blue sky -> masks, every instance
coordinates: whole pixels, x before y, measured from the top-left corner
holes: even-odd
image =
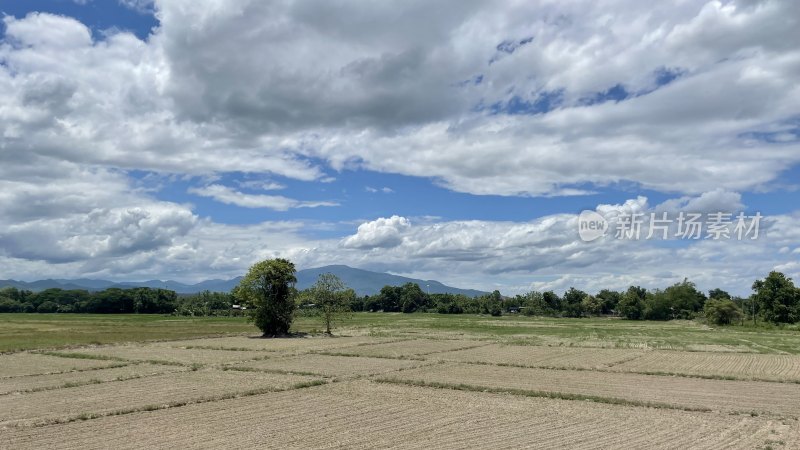
[[[516,293],[532,289],[657,287],[688,277],[704,288],[721,286],[745,294],[752,280],[775,268],[800,277],[798,237],[792,225],[798,216],[800,169],[800,88],[795,65],[797,32],[790,19],[798,7],[781,2],[665,3],[655,12],[634,1],[484,6],[456,2],[433,12],[423,3],[371,6],[352,1],[324,10],[305,2],[277,5],[247,1],[234,8],[222,1],[36,0],[22,2],[0,1],[0,96],[7,108],[0,112],[2,143],[0,260],[7,271],[0,278],[85,277],[120,279],[173,278],[185,281],[235,276],[259,259],[280,256],[294,260],[301,268],[337,263],[439,280],[460,286]],[[582,210],[608,211],[742,211],[766,215],[765,234],[756,242],[617,241],[608,237],[589,243],[578,240],[576,217]]]

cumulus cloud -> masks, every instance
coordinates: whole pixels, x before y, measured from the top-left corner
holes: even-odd
[[[301,201],[282,196],[253,194],[247,194],[219,184],[212,184],[207,186],[191,188],[187,192],[204,197],[209,197],[219,202],[249,208],[265,208],[280,211],[285,211],[292,208],[312,208],[324,206],[338,206],[338,203],[326,201]]]
[[[5,18],[0,55],[0,261],[8,276],[32,274],[122,276],[170,274],[188,278],[235,275],[257,258],[284,254],[307,266],[339,262],[410,274],[426,273],[452,283],[480,287],[490,284],[559,288],[571,283],[593,286],[654,283],[689,276],[705,283],[736,286],[770,268],[782,267],[796,276],[797,215],[773,216],[764,224],[769,237],[751,242],[703,242],[679,247],[603,239],[591,245],[578,241],[574,214],[554,214],[526,222],[416,220],[395,216],[368,221],[333,238],[317,239],[307,233],[324,224],[299,221],[230,226],[197,217],[188,205],[166,202],[130,179],[133,171],[206,180],[190,192],[236,206],[279,210],[334,205],[258,193],[286,187],[269,179],[325,182],[331,170],[364,169],[429,178],[447,189],[481,195],[579,195],[621,183],[668,193],[676,198],[652,206],[644,196],[596,208],[600,213],[742,209],[741,191],[770,190],[782,173],[800,163],[800,54],[799,3],[773,0],[644,3],[634,0],[583,2],[535,1],[497,5],[474,1],[375,3],[344,1],[338,3],[170,0],[152,4],[159,24],[145,40],[123,31],[97,36],[76,19],[44,13]],[[237,190],[217,182],[231,172],[244,179]],[[150,1],[124,0],[125,4],[150,8]]]
[[[398,245],[402,242],[404,232],[410,228],[411,224],[407,218],[397,216],[393,216],[389,218],[380,218],[376,220],[359,225],[357,233],[344,239],[341,243],[343,247],[350,248],[365,249],[388,248],[394,247]]]

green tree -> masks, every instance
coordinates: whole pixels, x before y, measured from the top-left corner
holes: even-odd
[[[684,279],[683,281],[666,288],[663,292],[671,312],[670,318],[692,319],[698,312],[702,310],[706,299],[705,295],[697,289],[693,282]]]
[[[325,333],[330,335],[332,327],[339,321],[351,313],[351,303],[355,297],[355,293],[352,289],[348,289],[344,283],[335,275],[331,273],[324,273],[319,276],[315,284],[309,289],[311,298],[313,298],[316,307],[320,313],[325,329]]]
[[[233,295],[243,304],[249,306],[250,316],[256,326],[262,331],[264,336],[278,336],[287,334],[292,322],[295,309],[294,294],[294,286],[297,280],[295,275],[296,271],[293,263],[285,259],[278,258],[259,262],[253,265],[234,290]]]
[[[17,313],[22,311],[22,305],[16,301],[9,298],[4,297],[0,297],[0,313]]]
[[[401,287],[400,301],[401,307],[401,311],[405,313],[411,313],[426,307],[428,302],[427,295],[422,290],[418,284],[409,282],[405,284]]]
[[[602,301],[602,314],[610,314],[617,310],[618,304],[622,297],[622,293],[617,291],[613,291],[608,289],[603,289],[595,296]]]
[[[573,287],[572,287],[563,295],[563,306],[562,310],[566,317],[582,317],[583,313],[583,300],[588,294]]]
[[[598,315],[602,314],[603,310],[603,302],[600,298],[590,295],[586,295],[582,301],[581,306],[584,313],[588,315]]]
[[[643,318],[644,308],[644,300],[646,296],[646,290],[637,286],[630,286],[620,300],[617,307],[619,314],[628,319],[635,320],[639,320]]]
[[[782,272],[772,271],[768,275],[764,280],[757,280],[752,287],[754,294],[753,298],[764,319],[773,323],[793,323],[800,320],[800,292],[794,285],[791,278],[787,277]]]
[[[728,325],[739,319],[743,316],[742,310],[730,299],[718,298],[711,298],[704,304],[704,314],[708,322],[718,325]]]

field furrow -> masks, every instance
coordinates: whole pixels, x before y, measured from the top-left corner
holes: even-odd
[[[350,347],[360,345],[378,343],[389,340],[365,336],[339,337],[327,337],[323,336],[313,337],[281,338],[262,338],[258,336],[230,336],[232,337],[208,338],[160,342],[151,345],[158,347],[201,349],[240,350],[282,352],[303,352],[315,350],[323,350]]]
[[[520,345],[507,345],[493,344],[476,348],[438,353],[430,357],[447,361],[472,362],[514,365],[545,368],[578,368],[583,369],[604,368],[637,358],[646,353],[643,351],[624,349],[575,348],[571,347],[547,347]]]
[[[76,349],[64,354],[69,355],[82,355],[90,357],[103,357],[118,358],[131,361],[168,362],[187,365],[194,364],[218,364],[256,359],[266,357],[262,352],[250,351],[234,351],[161,347],[145,344],[143,345],[134,345],[84,348]]]
[[[487,345],[479,341],[457,340],[415,339],[405,341],[382,343],[378,343],[370,345],[362,345],[339,350],[338,352],[332,352],[356,356],[394,358],[417,357],[451,351]]]
[[[239,369],[244,368],[258,370],[286,371],[290,372],[316,374],[329,377],[380,374],[414,367],[425,363],[421,361],[380,358],[334,356],[318,354],[309,354],[307,355],[277,358],[234,364],[226,366]]]
[[[635,372],[668,373],[702,376],[708,376],[729,377],[739,379],[749,379],[800,382],[800,356],[795,355],[724,353],[685,352],[677,351],[653,351],[639,358],[616,365],[611,370]]]
[[[749,381],[732,381],[605,372],[538,369],[455,363],[448,363],[396,372],[382,377],[397,382],[457,387],[474,390],[491,389],[540,395],[553,393],[625,403],[696,410],[711,410],[732,413],[747,413],[772,414],[796,418],[800,416],[800,388],[793,384]]]
[[[61,373],[79,370],[87,370],[120,365],[119,361],[109,361],[65,358],[61,357],[25,352],[27,353],[19,353],[0,355],[0,379],[14,377],[47,374]]]
[[[458,449],[465,448],[629,448],[670,449],[763,448],[766,442],[781,441],[789,448],[797,444],[797,422],[785,423],[767,418],[644,408],[571,401],[371,383],[367,381],[355,381],[194,405],[158,411],[137,413],[33,429],[10,430],[0,435],[0,449],[81,449],[186,448],[346,448],[353,449],[392,448]]]
[[[56,374],[38,375],[0,379],[0,395],[16,392],[23,392],[55,389],[80,385],[98,383],[142,377],[188,370],[186,367],[167,365],[158,365],[143,363],[141,364],[132,364],[121,367],[93,370],[71,372]]]
[[[127,410],[152,409],[168,405],[199,401],[245,393],[251,391],[288,389],[299,383],[313,382],[315,378],[306,376],[248,372],[207,370],[159,375],[143,378],[54,390],[3,396],[0,412],[0,428],[36,425],[75,419],[80,416],[105,415]]]

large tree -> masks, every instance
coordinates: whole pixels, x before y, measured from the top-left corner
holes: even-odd
[[[644,312],[644,302],[647,292],[645,289],[637,286],[630,286],[620,300],[617,308],[620,315],[628,319],[635,320],[642,319]]]
[[[356,292],[348,288],[336,275],[329,273],[320,274],[316,282],[309,290],[316,307],[319,311],[325,327],[325,333],[331,335],[331,330],[335,323],[348,315],[351,311],[351,304]]]
[[[781,272],[773,271],[763,280],[758,280],[753,284],[752,288],[754,292],[754,299],[765,320],[774,323],[793,323],[800,320],[800,292],[794,285],[791,278],[787,277]]]
[[[292,323],[295,306],[293,297],[296,280],[295,275],[296,271],[293,263],[285,259],[278,258],[259,262],[253,265],[234,290],[233,294],[241,303],[250,306],[250,315],[256,326],[262,331],[264,336],[279,336],[287,334]]]

